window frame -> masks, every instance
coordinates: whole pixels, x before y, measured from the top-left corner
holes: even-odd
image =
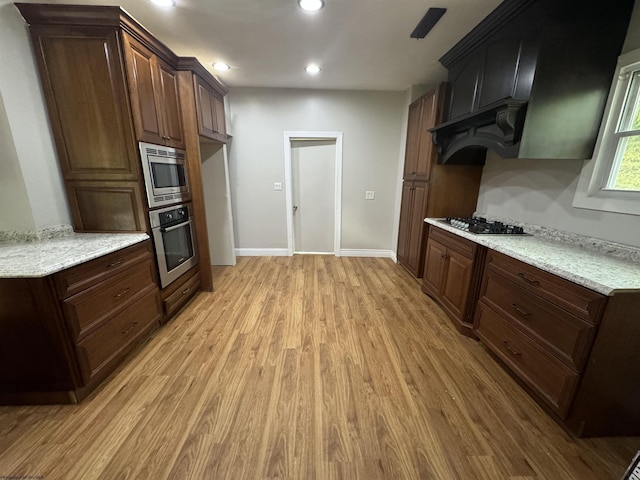
[[[594,152],[593,158],[584,163],[573,202],[573,207],[636,215],[640,215],[640,191],[628,190],[616,190],[608,188],[607,184],[613,167],[618,144],[616,131],[618,127],[632,76],[632,72],[640,70],[640,48],[619,56],[615,74],[610,91]]]

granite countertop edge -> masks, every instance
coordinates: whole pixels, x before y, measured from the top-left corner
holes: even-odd
[[[640,290],[640,266],[635,262],[587,249],[581,246],[560,240],[561,237],[552,238],[534,235],[513,236],[499,235],[479,235],[466,232],[442,222],[442,219],[426,218],[425,222],[491,249],[504,254],[607,296],[611,296],[619,292]],[[546,261],[541,256],[540,249],[549,253]]]
[[[38,278],[47,276],[137,244],[149,238],[146,233],[72,233],[61,237],[18,243],[0,243],[0,278]]]

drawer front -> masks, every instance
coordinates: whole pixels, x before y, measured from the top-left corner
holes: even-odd
[[[491,350],[546,403],[563,418],[565,418],[576,389],[579,375],[576,371],[568,367],[550,354],[542,347],[517,329],[512,326],[502,317],[480,302],[476,317],[478,328],[475,333],[485,345]]]
[[[487,255],[486,267],[503,275],[522,287],[544,298],[550,302],[563,308],[578,317],[594,324],[598,322],[606,302],[606,297],[595,292],[532,266],[491,250]]]
[[[583,368],[596,331],[595,326],[578,318],[544,299],[533,294],[504,277],[492,271],[486,271],[481,293],[481,300],[502,313],[504,317],[510,319],[512,324],[533,337],[548,348],[550,352],[566,363],[579,370]]]
[[[195,274],[191,276],[172,293],[164,299],[164,309],[167,321],[172,316],[198,292],[200,288],[200,278],[199,271],[196,270]]]
[[[107,279],[127,269],[134,264],[149,258],[153,258],[152,247],[150,239],[138,244],[68,269],[56,274],[54,278],[57,292],[60,299],[66,298]]]
[[[63,303],[67,319],[75,340],[84,336],[116,311],[132,301],[141,292],[148,287],[155,284],[155,270],[153,261],[149,259],[111,278],[67,299]]]
[[[159,292],[156,286],[150,288],[141,298],[123,311],[106,322],[98,329],[79,343],[76,347],[80,363],[80,367],[85,384],[104,369],[116,365],[119,359],[135,346],[135,341],[151,331],[158,326],[161,316]]]
[[[443,244],[448,248],[452,249],[469,258],[473,258],[477,247],[476,243],[463,238],[459,236],[430,225],[429,237]]]

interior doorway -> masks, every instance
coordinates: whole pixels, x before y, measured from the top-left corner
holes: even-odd
[[[342,132],[285,132],[285,178],[287,221],[288,254],[300,253],[311,254],[340,254],[341,220]]]

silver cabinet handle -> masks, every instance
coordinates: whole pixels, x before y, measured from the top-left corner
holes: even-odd
[[[192,223],[190,219],[189,221],[185,222],[169,227],[164,227],[160,229],[163,232],[169,232],[183,227]]]

